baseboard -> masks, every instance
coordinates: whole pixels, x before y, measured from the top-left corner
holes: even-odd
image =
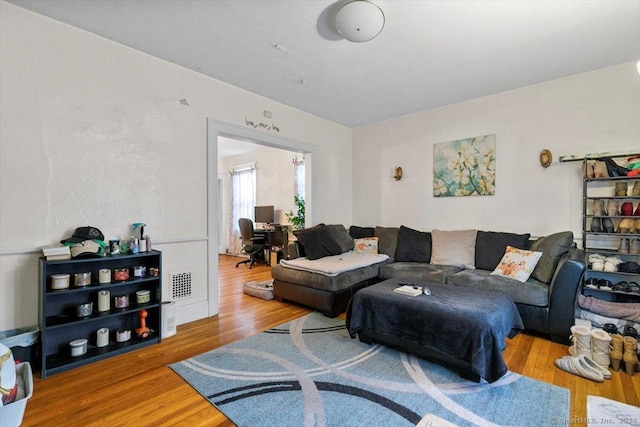
[[[176,308],[176,324],[180,325],[198,320],[203,319],[208,317],[208,301],[202,301],[197,303],[182,305],[178,305]]]

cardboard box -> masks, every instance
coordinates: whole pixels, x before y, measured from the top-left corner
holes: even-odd
[[[0,423],[3,427],[8,426],[19,426],[22,422],[24,413],[26,408],[27,402],[32,396],[33,392],[33,379],[31,367],[27,361],[16,365],[17,375],[21,376],[25,385],[25,397],[5,406],[0,406]]]

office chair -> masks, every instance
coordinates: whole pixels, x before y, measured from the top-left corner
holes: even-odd
[[[266,264],[268,264],[264,257],[264,249],[268,247],[266,240],[263,238],[256,238],[254,235],[254,227],[251,219],[244,218],[240,218],[238,222],[241,234],[241,238],[243,247],[241,253],[249,255],[249,259],[241,261],[236,264],[236,269],[240,264],[244,264],[248,263],[250,268],[253,268],[254,263],[259,262]]]

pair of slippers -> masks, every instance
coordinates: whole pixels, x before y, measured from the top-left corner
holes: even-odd
[[[604,279],[590,278],[585,280],[584,285],[585,288],[597,290],[612,291],[632,293],[640,294],[640,286],[638,283],[631,281],[633,282],[622,281],[612,285],[611,281]]]
[[[620,258],[613,256],[605,257],[604,255],[596,254],[591,254],[588,258],[589,264],[591,265],[591,269],[595,271],[614,272],[618,272],[618,265],[622,263],[622,261]]]
[[[609,379],[611,376],[609,370],[599,365],[588,356],[584,355],[578,355],[574,356],[565,356],[555,361],[555,365],[559,368],[565,371],[591,380],[597,382],[604,382],[604,379]]]

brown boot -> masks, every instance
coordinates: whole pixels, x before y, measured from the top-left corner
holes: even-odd
[[[627,195],[627,183],[625,182],[619,182],[615,183],[615,196],[619,196],[626,197]]]
[[[636,367],[639,363],[637,353],[637,342],[636,337],[626,336],[623,338],[624,348],[623,360],[625,364],[625,370],[628,376],[633,376],[636,371]]]
[[[623,337],[618,334],[610,334],[611,338],[612,338],[610,354],[611,366],[614,371],[619,371],[621,363],[623,356]]]
[[[606,165],[603,161],[596,161],[596,162],[594,166],[594,174],[595,178],[604,178],[609,177],[609,176]]]

